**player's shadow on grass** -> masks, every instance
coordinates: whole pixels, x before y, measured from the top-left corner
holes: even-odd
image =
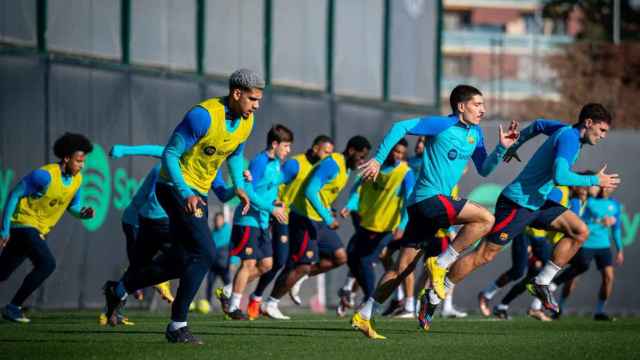
[[[152,331],[130,330],[125,331],[115,330],[108,330],[52,330],[42,331],[43,333],[52,334],[78,335],[83,334],[99,334],[103,335],[114,334],[123,335],[121,334],[138,335],[156,335],[163,336],[165,332],[157,331]],[[221,332],[197,331],[195,334],[199,336],[236,336],[241,334],[244,336],[267,336],[271,335],[275,336],[298,337],[312,337],[311,335],[295,334],[275,334],[263,333],[257,334],[234,332],[233,333],[227,332]],[[245,326],[243,329],[247,329]]]
[[[468,336],[489,335],[506,336],[510,334],[507,332],[487,332],[483,330],[481,334],[476,331],[460,331],[438,330],[430,330],[427,332],[417,329],[391,329],[379,328],[379,332],[383,334],[415,334],[415,333],[427,335],[429,334],[444,335]]]
[[[342,327],[338,328],[332,327],[308,327],[286,326],[264,326],[260,325],[254,326],[245,326],[231,325],[217,326],[207,325],[211,327],[221,328],[248,329],[255,329],[278,330],[296,330],[313,331],[340,332],[353,332],[354,330],[349,327]]]
[[[86,343],[86,339],[79,339],[75,340],[71,339],[27,339],[20,338],[22,339],[0,339],[0,343],[50,343],[48,342],[55,343],[71,343],[75,344],[80,343]],[[46,332],[49,333],[51,332]]]

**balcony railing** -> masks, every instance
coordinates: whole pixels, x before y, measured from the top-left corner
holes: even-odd
[[[535,49],[543,51],[552,51],[557,50],[559,46],[570,43],[574,40],[571,36],[561,35],[522,34],[514,34],[486,31],[479,31],[462,30],[458,31],[443,31],[443,49],[445,52],[450,51],[458,51],[466,49],[472,51],[501,51],[499,52],[529,51]]]

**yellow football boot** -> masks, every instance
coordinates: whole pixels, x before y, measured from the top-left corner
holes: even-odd
[[[354,329],[358,330],[368,337],[372,339],[381,340],[387,338],[377,333],[372,324],[371,320],[366,320],[362,318],[359,312],[356,312],[351,320],[351,325]]]
[[[99,325],[104,326],[106,326],[108,322],[108,321],[107,317],[105,313],[100,313],[99,316],[98,321]]]
[[[174,301],[174,297],[171,291],[170,283],[171,282],[167,281],[162,283],[154,285],[154,288],[162,298],[162,299],[166,301],[170,304]]]
[[[446,293],[444,284],[444,280],[447,273],[447,269],[439,266],[437,263],[437,257],[429,257],[425,263],[425,268],[428,273],[431,280],[433,289],[438,297],[443,300],[446,298]]]

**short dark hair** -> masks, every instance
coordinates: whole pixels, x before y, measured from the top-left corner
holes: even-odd
[[[76,151],[81,151],[86,154],[90,153],[93,149],[93,145],[89,139],[85,135],[72,133],[67,132],[56,140],[54,144],[53,149],[55,156],[61,159],[72,156]]]
[[[408,147],[408,141],[404,138],[400,139],[396,144],[397,145],[401,145],[405,147]]]
[[[214,215],[214,219],[218,217],[219,216],[223,217],[224,220],[224,213],[222,212],[216,212]]]
[[[579,124],[583,123],[587,119],[591,119],[595,122],[605,122],[611,126],[612,120],[611,115],[602,104],[596,103],[588,103],[582,107],[579,116]]]
[[[367,138],[364,138],[366,137],[359,135],[355,135],[357,136],[354,136],[348,140],[346,148],[347,150],[351,148],[357,151],[361,151],[365,149],[371,150],[371,145]]]
[[[333,145],[334,145],[334,141],[333,140],[330,136],[323,134],[321,134],[314,139],[312,145],[313,146],[319,145],[325,143],[329,143]]]
[[[450,103],[453,114],[457,114],[458,112],[457,108],[459,103],[463,103],[468,101],[472,99],[476,95],[482,96],[482,93],[476,88],[472,86],[468,85],[457,85],[452,91],[450,95]]]
[[[265,89],[266,84],[263,78],[256,72],[252,70],[248,69],[240,69],[235,71],[230,75],[229,80],[229,90],[232,91],[235,89],[239,89],[245,91],[249,91],[252,89]]]
[[[272,126],[267,135],[267,146],[271,146],[274,141],[279,143],[282,142],[293,142],[294,138],[293,132],[282,124],[276,124]]]

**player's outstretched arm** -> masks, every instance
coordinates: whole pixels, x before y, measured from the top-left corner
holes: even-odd
[[[544,134],[549,136],[559,129],[567,125],[564,123],[557,120],[552,120],[540,118],[535,120],[528,126],[520,132],[517,140],[513,145],[509,147],[503,158],[506,163],[514,159],[521,161],[516,151],[526,142],[540,134]]]
[[[507,131],[504,131],[502,125],[499,125],[498,129],[499,133],[499,140],[495,148],[491,154],[487,155],[484,139],[481,131],[476,147],[472,155],[472,159],[479,175],[485,177],[491,174],[498,166],[505,154],[508,148],[514,144],[518,137],[518,121],[511,121],[510,125]]]
[[[374,158],[369,160],[359,167],[360,171],[360,175],[364,181],[375,180],[380,170],[380,167],[398,141],[407,135],[426,136],[434,136],[450,127],[458,121],[457,117],[453,116],[448,117],[436,116],[428,116],[430,117],[416,118],[396,122],[385,136],[383,140],[379,146]]]
[[[339,169],[337,163],[331,157],[327,157],[316,167],[310,175],[309,181],[305,189],[304,188],[306,198],[307,198],[316,212],[318,213],[325,223],[333,228],[337,228],[337,222],[332,214],[331,209],[325,208],[320,198],[319,194],[322,187],[323,186],[337,176]]]
[[[161,158],[164,151],[165,147],[160,145],[127,145],[115,144],[110,150],[109,155],[114,159],[118,159],[129,156],[146,156],[158,158]]]
[[[554,150],[555,152],[555,157],[553,165],[553,179],[556,185],[577,186],[593,186],[598,185],[605,188],[615,188],[620,182],[618,174],[605,174],[606,165],[595,175],[581,175],[572,171],[571,166],[575,160],[580,148],[579,138],[572,132],[566,131],[557,138]]]

